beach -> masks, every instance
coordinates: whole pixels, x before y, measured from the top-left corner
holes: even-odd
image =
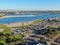
[[[32,24],[33,21],[28,21],[30,22],[16,22],[4,24],[5,25],[9,27],[14,27],[18,26],[27,25]]]
[[[6,18],[17,17],[32,17],[37,15],[7,15],[9,16],[4,16],[0,17],[0,19]]]
[[[56,14],[58,15],[52,15],[48,14],[46,15],[8,15],[1,17],[0,18],[0,24],[3,24],[8,26],[8,27],[21,26],[23,25],[21,24],[25,25],[32,24],[33,21],[37,19],[43,19],[41,18],[46,19],[48,19],[46,18],[53,19],[51,18],[56,16],[57,19],[58,17],[59,19],[60,15]]]
[[[8,27],[14,27],[19,26],[32,24],[33,21],[26,21],[28,22],[24,21],[26,22],[15,22],[7,23],[3,24],[6,25]],[[31,17],[35,15],[26,15],[28,16],[22,15],[14,15],[16,16],[12,15],[14,16],[6,16],[0,17],[0,19],[10,18],[17,17]]]

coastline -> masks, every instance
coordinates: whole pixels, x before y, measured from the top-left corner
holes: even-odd
[[[30,22],[16,22],[4,24],[5,25],[9,27],[21,26],[24,25],[24,26],[27,25],[32,24],[33,21],[28,21]]]
[[[31,17],[36,15],[13,15],[11,16],[4,16],[0,17],[0,19],[6,18],[17,17]]]
[[[7,23],[3,24],[6,25],[8,27],[13,27],[18,26],[22,26],[23,23],[24,27],[26,25],[33,24],[31,23],[35,21],[29,21],[27,22],[15,22]],[[0,17],[0,19],[8,18],[15,17],[30,17],[35,15],[26,15],[28,16],[22,15],[24,16],[18,15],[20,16],[6,16]]]
[[[34,22],[34,19],[33,21],[23,22],[15,22],[7,23],[3,24],[6,25],[9,27],[20,26],[22,26],[22,24],[25,25],[33,24],[31,23]],[[6,16],[0,17],[0,19],[8,18],[15,17],[31,17],[36,15],[17,15],[19,16],[15,15],[17,16],[12,15],[14,16],[9,15],[11,16]],[[53,16],[52,15],[52,17],[53,17]],[[51,18],[50,17],[50,19],[51,19]],[[6,19],[6,21],[7,21],[7,20]],[[35,22],[36,22],[37,21],[35,21]],[[38,20],[38,22],[39,22],[39,21]]]
[[[15,22],[3,24],[9,27],[20,26],[21,26],[23,25],[21,24],[26,25],[32,24],[33,21],[30,21],[26,22]],[[2,16],[4,17],[0,17],[0,19],[6,18],[17,17],[25,17],[23,16]],[[32,16],[33,16],[33,15],[32,14]]]

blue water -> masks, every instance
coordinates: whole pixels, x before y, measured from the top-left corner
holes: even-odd
[[[45,14],[41,15],[42,14],[38,15],[16,15],[18,16],[14,15],[7,15],[10,16],[17,16],[15,17],[4,18],[0,19],[0,24],[10,23],[15,22],[25,22],[32,21],[38,19],[45,19],[55,17],[60,18],[60,14]]]

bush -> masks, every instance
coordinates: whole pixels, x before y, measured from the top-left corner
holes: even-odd
[[[40,20],[38,20],[38,19],[34,21],[33,24],[36,24],[42,21]]]
[[[10,32],[11,29],[5,25],[0,24],[0,28],[4,29],[4,32],[2,33],[7,34],[11,34],[11,30]]]
[[[0,45],[5,45],[7,44],[3,41],[0,41]]]

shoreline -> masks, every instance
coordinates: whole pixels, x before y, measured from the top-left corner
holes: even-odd
[[[22,26],[22,24],[25,25],[33,24],[31,23],[35,21],[33,19],[33,21],[21,22],[14,22],[2,24],[8,26],[9,27],[20,26]],[[6,16],[0,17],[0,19],[6,18],[17,17],[31,17],[36,15],[17,15],[19,16],[15,15],[17,16]],[[50,19],[52,19],[51,17]]]
[[[4,24],[5,25],[9,27],[21,26],[22,26],[23,23],[24,27],[26,25],[32,24],[33,21],[28,21],[30,22],[16,22]]]
[[[30,21],[26,22],[14,22],[2,24],[8,26],[9,27],[20,26],[22,26],[23,23],[24,27],[26,25],[32,24],[33,21]],[[27,16],[31,17],[28,15],[26,16],[22,15],[24,16],[18,15],[20,16],[6,16],[0,17],[0,19],[8,18],[15,17],[29,17]],[[33,16],[32,14],[31,16]]]
[[[4,16],[0,17],[0,19],[6,18],[17,17],[28,17],[37,16],[35,15],[13,15],[11,16]]]

